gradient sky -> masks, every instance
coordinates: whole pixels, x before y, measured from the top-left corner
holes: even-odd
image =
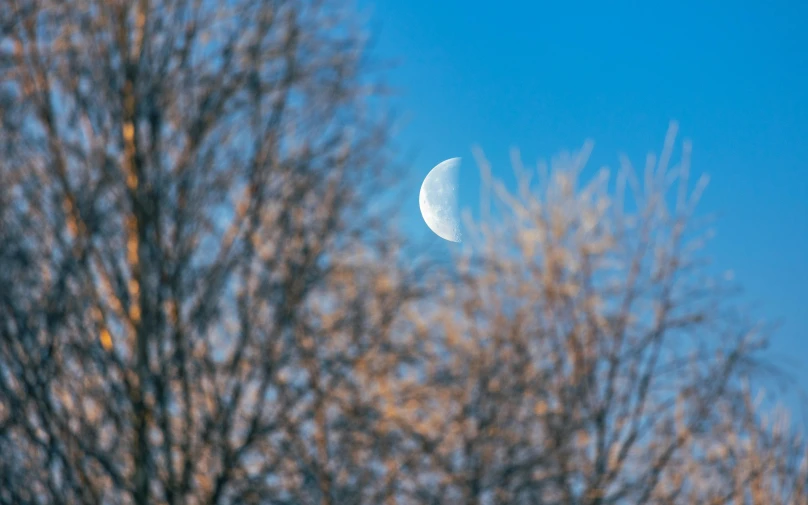
[[[708,251],[722,269],[732,269],[745,291],[744,299],[758,303],[761,317],[784,320],[773,342],[773,357],[791,360],[801,386],[808,389],[808,181],[808,29],[808,2],[779,0],[751,2],[528,2],[453,0],[382,0],[359,2],[370,19],[378,56],[399,61],[386,80],[398,90],[393,103],[404,125],[396,141],[409,155],[407,165],[412,188],[411,209],[405,209],[405,231],[421,238],[431,235],[418,214],[418,186],[430,169],[444,159],[460,155],[470,178],[476,170],[470,147],[478,144],[492,163],[495,177],[510,178],[509,148],[518,147],[527,166],[565,149],[578,149],[586,138],[596,141],[590,169],[606,164],[616,168],[620,151],[641,168],[648,150],[659,151],[670,119],[678,120],[680,136],[693,140],[693,173],[709,173],[711,181],[700,208],[703,213],[719,213],[717,234]],[[478,185],[467,190],[477,195]]]

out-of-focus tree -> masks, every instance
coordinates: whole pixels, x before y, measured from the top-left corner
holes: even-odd
[[[579,190],[576,177],[586,153],[559,161],[534,193],[525,177],[514,195],[495,185],[502,212],[495,227],[485,221],[453,276],[430,273],[430,285],[405,261],[391,233],[377,234],[381,218],[364,204],[388,182],[386,139],[359,29],[347,8],[324,1],[218,0],[11,0],[0,4],[0,475],[0,503],[510,504],[764,503],[806,505],[806,445],[782,422],[762,419],[741,379],[753,375],[766,330],[744,318],[722,283],[712,283],[697,253],[702,237],[692,212],[703,185],[688,189],[687,150],[678,169],[667,170],[674,144],[671,136],[658,163],[651,159],[642,185],[625,166],[612,192],[605,175]]]
[[[372,236],[378,220],[360,205],[359,195],[371,194],[385,183],[385,127],[379,116],[361,29],[345,6],[319,1],[217,0],[70,1],[8,0],[0,8],[0,476],[0,503],[352,503],[377,500],[364,495],[385,468],[385,451],[394,444],[375,432],[373,414],[354,369],[395,361],[399,346],[390,333],[397,311],[414,293],[403,270],[396,270],[391,242]]]
[[[689,185],[690,143],[685,141],[680,163],[672,167],[676,128],[673,124],[659,159],[649,155],[642,183],[626,159],[611,187],[608,169],[603,169],[583,188],[577,183],[592,144],[577,153],[558,156],[550,167],[540,164],[538,189],[514,152],[518,189],[514,193],[491,179],[487,161],[478,153],[484,181],[494,194],[495,212],[490,211],[491,191],[483,195],[483,220],[478,224],[468,221],[477,239],[459,260],[461,281],[442,290],[443,304],[430,311],[427,303],[416,315],[421,338],[434,346],[422,359],[423,378],[411,383],[395,383],[387,397],[409,399],[390,409],[390,418],[419,441],[427,463],[417,471],[421,484],[411,486],[413,503],[502,504],[808,504],[808,448],[783,418],[774,429],[751,402],[744,380],[767,370],[758,351],[765,345],[769,329],[744,315],[726,275],[714,276],[702,249],[712,231],[694,212],[707,178]]]

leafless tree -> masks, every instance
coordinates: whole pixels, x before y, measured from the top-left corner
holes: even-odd
[[[626,159],[611,187],[608,169],[603,169],[582,189],[577,182],[592,144],[588,142],[579,153],[559,155],[550,167],[538,165],[538,189],[515,152],[513,162],[519,183],[515,194],[491,178],[487,162],[478,151],[483,178],[498,204],[491,213],[489,192],[482,197],[484,218],[480,224],[468,222],[478,238],[459,259],[462,281],[443,289],[440,306],[418,301],[422,309],[415,315],[421,340],[431,341],[432,351],[420,357],[425,376],[409,382],[392,381],[387,398],[404,398],[388,415],[419,441],[427,462],[407,489],[417,502],[472,504],[722,504],[808,504],[808,459],[805,445],[789,422],[781,418],[774,430],[751,400],[744,381],[765,370],[760,352],[770,330],[741,311],[731,284],[711,273],[702,246],[712,232],[694,211],[707,179],[689,185],[690,142],[685,142],[680,163],[672,168],[676,129],[673,123],[660,157],[649,156],[642,183]]]
[[[782,421],[766,424],[740,380],[753,371],[764,329],[742,318],[721,284],[710,285],[694,252],[701,237],[688,227],[701,185],[689,192],[686,167],[668,172],[672,137],[641,185],[625,167],[613,198],[603,177],[581,191],[574,182],[583,158],[554,168],[536,194],[524,178],[515,196],[496,185],[504,210],[496,234],[487,222],[454,276],[435,271],[422,278],[366,201],[388,182],[386,138],[360,30],[349,9],[324,1],[220,0],[7,0],[0,7],[0,503],[265,503],[269,504],[550,503],[764,503],[806,505],[805,445]],[[677,175],[682,185],[671,203],[667,190]]]
[[[389,332],[396,310],[414,293],[388,250],[374,245],[374,219],[357,199],[384,183],[384,125],[374,107],[375,86],[368,76],[363,35],[345,7],[321,1],[54,1],[10,0],[2,8],[0,200],[0,503],[352,503],[380,469],[386,438],[374,436],[359,378],[346,373],[370,362],[377,364],[398,352]]]

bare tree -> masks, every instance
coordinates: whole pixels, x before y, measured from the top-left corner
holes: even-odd
[[[386,439],[374,436],[359,382],[346,372],[396,354],[390,331],[396,311],[413,293],[390,252],[373,244],[374,220],[357,198],[384,183],[384,126],[375,111],[362,34],[345,8],[318,1],[10,1],[2,9],[0,208],[0,503],[351,503],[375,476]]]
[[[384,122],[380,120],[360,29],[346,8],[323,1],[195,0],[10,0],[0,12],[0,503],[266,503],[270,504],[549,503],[772,503],[806,505],[805,444],[788,429],[763,422],[740,379],[752,372],[765,330],[742,317],[721,284],[710,285],[695,250],[702,237],[689,227],[701,187],[688,191],[686,155],[679,170],[668,171],[673,138],[639,184],[626,166],[612,199],[605,176],[578,191],[575,178],[584,156],[547,174],[537,195],[524,178],[515,196],[498,186],[498,201],[513,215],[494,228],[484,222],[474,254],[459,258],[459,278],[432,272],[424,282],[390,233],[378,234],[383,214],[369,212],[366,197],[384,188],[389,175]],[[682,185],[673,199],[667,190],[677,176]]]
[[[391,382],[390,398],[408,398],[390,411],[389,418],[419,441],[428,461],[416,474],[418,484],[407,488],[414,503],[503,504],[572,504],[807,503],[808,463],[805,445],[785,420],[773,432],[750,401],[743,379],[757,376],[768,330],[741,312],[731,285],[713,274],[700,250],[711,233],[693,212],[706,183],[705,177],[689,188],[690,143],[685,142],[680,164],[670,169],[676,130],[673,124],[659,159],[649,156],[642,183],[625,159],[613,188],[605,168],[581,189],[577,179],[592,146],[556,158],[551,168],[539,165],[540,187],[534,187],[516,152],[513,160],[520,185],[515,194],[491,179],[487,163],[479,152],[483,179],[495,192],[495,216],[475,226],[477,240],[459,260],[462,281],[443,290],[441,306],[426,301],[418,314],[420,338],[432,342],[433,352],[419,357],[426,377],[413,382]]]

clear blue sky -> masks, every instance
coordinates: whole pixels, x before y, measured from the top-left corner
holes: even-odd
[[[760,303],[760,316],[785,321],[775,339],[773,352],[803,365],[796,371],[803,388],[808,386],[808,154],[808,2],[793,0],[722,2],[555,2],[444,0],[381,0],[361,2],[377,38],[376,55],[400,60],[386,80],[398,89],[394,107],[407,122],[397,139],[400,147],[412,152],[408,165],[412,182],[411,215],[418,217],[417,192],[420,181],[436,163],[456,155],[464,158],[464,169],[474,168],[470,148],[479,144],[492,162],[495,176],[510,177],[509,148],[519,146],[524,161],[529,164],[565,149],[577,149],[587,137],[596,141],[591,166],[617,165],[617,152],[625,152],[639,166],[648,150],[659,151],[669,120],[679,120],[681,135],[694,141],[693,171],[710,173],[711,182],[700,209],[722,214],[709,253],[722,268],[733,269],[749,300]],[[413,218],[404,228],[420,238],[428,233],[422,220]]]

